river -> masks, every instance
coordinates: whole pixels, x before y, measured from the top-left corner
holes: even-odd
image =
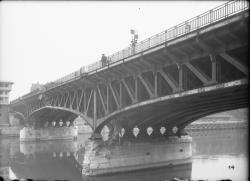
[[[193,156],[190,163],[177,166],[169,166],[165,167],[132,172],[89,177],[81,174],[81,162],[83,158],[84,151],[84,143],[90,135],[80,135],[77,141],[52,141],[32,143],[20,143],[18,138],[0,138],[0,174],[5,180],[9,180],[25,178],[44,180],[69,180],[108,181],[114,180],[131,181],[160,181],[173,180],[173,178],[192,180],[213,180],[230,179],[236,181],[241,181],[248,180],[248,129],[225,129],[223,130],[217,130],[188,132],[193,138],[192,148],[193,150]]]

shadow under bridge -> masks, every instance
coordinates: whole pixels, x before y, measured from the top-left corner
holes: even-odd
[[[50,106],[47,105],[38,109],[31,113],[28,119],[28,124],[33,124],[35,128],[45,127],[50,126],[69,126],[73,125],[74,120],[79,116],[81,116],[81,113],[78,112],[71,109],[65,108],[60,107]]]

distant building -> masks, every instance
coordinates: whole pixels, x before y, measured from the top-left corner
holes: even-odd
[[[10,92],[12,88],[12,84],[13,84],[12,82],[2,81],[0,81],[0,126],[3,125],[9,125],[8,115],[9,113],[9,92]]]

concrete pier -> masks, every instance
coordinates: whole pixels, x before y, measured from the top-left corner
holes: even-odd
[[[78,134],[77,132],[77,128],[73,126],[69,127],[49,127],[45,128],[35,129],[28,127],[24,127],[20,132],[20,141],[30,141],[49,140],[71,140],[76,139]]]
[[[190,136],[186,135],[179,138],[175,136],[162,141],[136,142],[128,142],[121,144],[110,145],[106,145],[100,140],[89,140],[85,148],[85,154],[84,159],[82,165],[83,166],[82,173],[84,175],[96,175],[128,171],[143,169],[154,167],[160,167],[168,165],[175,165],[180,164],[187,163],[191,161],[190,159],[192,155],[192,145],[191,147],[192,139]]]

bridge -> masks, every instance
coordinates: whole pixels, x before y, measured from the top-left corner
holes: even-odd
[[[36,128],[40,128],[47,124],[51,125],[54,120],[58,126],[60,119],[64,125],[68,122],[72,123],[77,116],[81,116],[93,130],[94,136],[98,136],[104,126],[107,125],[120,133],[123,127],[127,136],[133,136],[133,128],[139,128],[139,135],[145,136],[147,128],[152,128],[147,132],[152,135],[167,134],[177,134],[181,135],[186,125],[200,118],[214,113],[247,107],[248,103],[247,93],[248,83],[248,37],[249,5],[247,1],[231,1],[177,25],[158,34],[109,56],[107,63],[103,64],[99,61],[91,65],[82,67],[73,73],[44,85],[42,89],[31,92],[11,102],[12,110],[23,115],[27,124],[32,124]]]

